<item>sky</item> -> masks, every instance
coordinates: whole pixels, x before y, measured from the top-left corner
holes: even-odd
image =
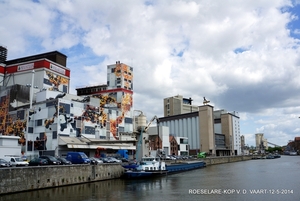
[[[193,105],[202,105],[204,96],[216,110],[224,109],[229,112],[237,111],[240,118],[240,134],[245,136],[247,146],[255,145],[255,133],[262,133],[269,142],[282,146],[300,135],[300,24],[300,0],[226,0],[167,0],[84,0],[0,0],[0,44],[8,49],[8,60],[56,50],[68,56],[67,67],[71,70],[70,93],[76,94],[76,88],[95,85],[106,84],[107,78],[107,66],[119,61],[133,67],[134,79],[134,109],[143,111],[149,121],[154,116],[163,117],[163,98],[179,95],[193,99]]]

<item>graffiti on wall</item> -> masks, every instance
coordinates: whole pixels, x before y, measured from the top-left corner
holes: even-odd
[[[0,129],[0,134],[5,135],[15,136],[19,136],[20,137],[18,141],[19,144],[24,145],[25,145],[26,142],[24,130],[26,129],[26,123],[27,121],[23,119],[20,119],[20,115],[24,117],[24,110],[17,112],[15,116],[8,113],[9,109],[10,101],[9,95],[0,98],[0,122],[1,120]]]
[[[121,104],[121,115],[119,116],[115,119],[110,119],[110,131],[116,140],[117,138],[118,140],[117,134],[118,130],[117,132],[118,125],[122,123],[124,119],[126,113],[129,112],[132,106],[132,95],[128,93],[122,97]]]
[[[132,90],[131,84],[132,84],[133,77],[132,70],[131,72],[130,67],[125,64],[117,62],[116,65],[115,72],[115,76],[118,78],[124,78],[123,81],[125,90],[126,89],[130,89]]]
[[[48,78],[50,83],[48,83],[52,85],[52,87],[47,90],[51,90],[58,91],[62,91],[64,90],[59,90],[59,87],[62,85],[68,85],[69,82],[68,79],[61,76],[48,71],[46,71],[46,74]]]

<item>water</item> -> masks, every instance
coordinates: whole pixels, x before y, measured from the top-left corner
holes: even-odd
[[[56,188],[0,196],[0,201],[61,201],[99,201],[103,200],[116,201],[136,201],[141,200],[145,201],[160,200],[168,201],[211,200],[239,200],[250,201],[254,200],[275,201],[280,200],[291,201],[300,200],[300,182],[299,178],[300,156],[283,156],[277,159],[254,160],[210,166],[205,168],[158,178],[143,180],[124,180],[120,179]]]

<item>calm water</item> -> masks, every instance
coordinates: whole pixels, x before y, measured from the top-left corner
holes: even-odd
[[[87,184],[42,190],[37,191],[0,196],[0,201],[72,201],[98,201],[102,200],[119,201],[134,201],[141,200],[145,201],[160,200],[169,201],[208,200],[241,200],[250,201],[255,200],[274,201],[278,200],[293,201],[300,200],[300,156],[283,156],[278,159],[252,160],[248,161],[211,166],[201,169],[167,176],[150,180],[141,180],[131,181],[118,179]]]

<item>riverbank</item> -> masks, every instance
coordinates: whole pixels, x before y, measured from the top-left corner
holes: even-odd
[[[124,170],[120,164],[102,164],[100,165],[65,165],[61,166],[29,167],[25,167],[3,168],[0,169],[0,194],[4,194],[11,193],[34,190],[64,186],[69,185],[79,184],[98,181],[120,178],[123,174]]]
[[[60,166],[33,167],[11,168],[4,168],[0,169],[0,194],[5,194],[26,191],[57,187],[71,185],[114,179],[120,178],[124,172],[124,170],[120,164],[102,164],[100,165],[82,165]],[[201,159],[205,162],[207,166],[212,165],[235,162],[243,161],[247,160],[251,160],[251,156],[227,156],[225,157],[212,157]]]
[[[212,165],[222,164],[227,163],[243,161],[250,160],[252,159],[252,156],[248,155],[243,155],[241,156],[230,156],[214,157],[210,157],[202,159],[202,160],[207,163],[206,164],[207,166]]]

